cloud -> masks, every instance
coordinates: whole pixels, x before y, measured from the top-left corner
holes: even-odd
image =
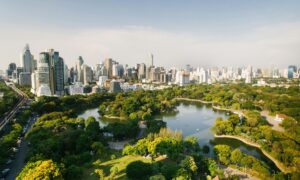
[[[92,66],[107,57],[110,57],[124,64],[134,65],[135,63],[150,62],[149,54],[153,52],[156,65],[170,67],[174,66],[178,67],[182,67],[186,64],[190,64],[194,66],[234,66],[251,65],[261,67],[272,65],[285,67],[289,64],[294,64],[299,65],[300,56],[299,52],[300,42],[300,23],[296,22],[294,23],[285,23],[274,25],[270,25],[250,30],[246,32],[238,33],[234,36],[218,36],[196,33],[169,31],[146,27],[132,26],[116,28],[70,29],[61,29],[57,28],[49,29],[40,28],[22,29],[4,29],[0,38],[2,42],[0,46],[3,52],[0,56],[4,61],[1,61],[1,68],[7,68],[3,64],[7,64],[12,60],[18,61],[19,53],[26,42],[29,43],[34,54],[37,58],[39,52],[47,48],[52,48],[58,50],[68,65],[74,65],[77,57],[82,55],[86,63]]]

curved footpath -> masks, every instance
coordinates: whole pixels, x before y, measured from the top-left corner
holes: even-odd
[[[240,141],[246,144],[257,148],[261,150],[263,154],[271,160],[277,167],[281,171],[285,173],[289,173],[291,171],[286,169],[288,168],[280,162],[268,153],[267,151],[263,150],[259,144],[255,143],[244,138],[239,136],[227,135],[216,135],[215,133],[214,137],[217,138],[226,138],[235,139]]]
[[[212,104],[212,101],[207,101],[196,99],[194,99],[186,98],[177,97],[173,99],[178,100],[188,101],[195,102],[200,102],[204,104]]]

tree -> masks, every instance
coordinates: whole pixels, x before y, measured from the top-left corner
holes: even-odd
[[[152,173],[152,168],[150,164],[142,162],[143,161],[133,161],[135,162],[131,162],[128,166],[127,164],[126,170],[126,174],[128,178],[135,179],[147,179]]]
[[[220,161],[221,162],[226,165],[228,165],[230,163],[230,159],[229,158],[231,154],[231,147],[227,145],[216,145],[214,148],[214,149],[217,154]]]
[[[60,166],[55,163],[51,160],[43,160],[45,161],[30,162],[26,164],[26,165],[16,179],[19,180],[29,180],[33,179],[40,180],[49,179],[47,180],[54,179],[63,179],[62,176],[62,166]]]
[[[165,180],[165,177],[163,175],[159,174],[157,175],[156,175],[149,177],[149,180]]]
[[[208,163],[208,169],[210,173],[211,176],[215,176],[217,173],[218,166],[217,165],[216,161],[212,159],[208,159],[207,165]]]
[[[240,121],[240,119],[238,115],[237,114],[233,114],[229,116],[228,121],[232,123],[233,126],[236,126]]]
[[[186,170],[187,170],[188,173],[191,174],[191,175],[196,173],[198,168],[193,157],[191,156],[186,156],[186,158],[181,161],[180,166],[182,167]]]
[[[95,171],[94,172],[98,175],[99,179],[99,180],[103,180],[105,176],[105,174],[103,170],[101,169],[95,169]]]
[[[102,156],[106,154],[106,150],[104,145],[100,142],[94,142],[91,146],[91,147],[98,157],[104,157]]]
[[[186,150],[191,151],[189,152],[198,151],[200,149],[199,142],[198,144],[198,140],[197,138],[192,136],[189,136],[185,138],[183,143]]]
[[[240,163],[241,159],[243,158],[243,154],[242,153],[239,149],[236,149],[231,152],[230,160],[234,163]]]

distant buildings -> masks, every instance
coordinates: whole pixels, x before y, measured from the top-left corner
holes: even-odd
[[[296,73],[297,73],[297,67],[293,65],[289,65],[291,66],[288,66],[288,79],[290,79],[294,78]]]
[[[115,80],[112,80],[110,83],[110,92],[115,93],[123,91],[122,90],[120,84],[120,82]]]
[[[22,69],[23,67],[23,72],[27,72],[32,73],[34,69],[33,55],[32,55],[30,51],[29,46],[27,43],[20,55],[20,62]]]
[[[190,73],[183,70],[179,71],[176,73],[176,78],[175,83],[180,86],[182,86],[186,85],[190,83]]]
[[[25,86],[30,86],[31,84],[31,76],[30,72],[21,72],[19,75],[19,84]]]
[[[104,65],[105,71],[108,73],[106,75],[109,77],[107,78],[112,78],[112,72],[113,60],[111,58],[107,58],[106,60],[105,58]]]
[[[39,96],[62,96],[66,93],[73,94],[95,93],[104,91],[117,92],[123,91],[125,92],[140,89],[152,90],[158,88],[162,88],[174,84],[182,86],[192,83],[200,84],[205,83],[209,84],[219,82],[244,82],[249,84],[253,84],[253,79],[259,79],[255,85],[258,86],[265,86],[264,78],[278,78],[282,77],[289,78],[299,78],[300,70],[295,66],[289,66],[285,69],[279,69],[273,66],[265,68],[253,68],[252,66],[244,67],[228,67],[194,68],[189,64],[181,69],[160,67],[154,65],[154,55],[150,54],[146,60],[146,63],[139,63],[132,66],[124,65],[111,58],[107,58],[93,66],[85,64],[83,59],[80,55],[73,65],[69,67],[64,63],[64,59],[60,56],[58,51],[50,49],[40,53],[37,62],[31,52],[27,44],[22,51],[20,57],[21,66],[17,67],[15,63],[10,63],[6,71],[6,76],[12,81],[21,85],[31,85],[31,92]]]
[[[64,86],[65,80],[64,82],[65,74],[65,68],[63,59],[60,57],[58,52],[53,50],[54,49],[49,49],[48,51],[40,53],[39,60],[37,63],[37,70],[35,70],[31,76],[32,88],[32,93],[37,94],[44,94],[49,93],[48,90],[44,90],[49,87],[50,91],[50,94],[46,94],[49,96],[53,95],[57,96],[61,96],[64,95]],[[41,92],[41,87],[44,91],[45,92]]]
[[[75,82],[74,84],[69,86],[69,93],[70,95],[83,94],[84,92],[84,87],[81,82]]]
[[[83,70],[83,81],[84,85],[87,85],[92,82],[93,78],[93,72],[91,68],[92,67],[87,66],[89,65],[84,64],[82,68]]]
[[[16,69],[17,67],[15,63],[10,63],[7,70],[6,69],[6,73],[7,77],[11,79],[13,77],[13,73]]]

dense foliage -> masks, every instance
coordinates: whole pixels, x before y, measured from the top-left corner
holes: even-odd
[[[173,88],[175,96],[195,99],[199,99],[212,102],[216,106],[235,109],[260,110],[267,110],[273,113],[280,113],[285,114],[294,118],[299,122],[300,120],[300,90],[298,84],[292,85],[288,88],[282,87],[260,87],[243,84],[227,84],[225,85],[216,84],[212,85],[191,85],[183,88],[177,87]]]
[[[4,166],[9,157],[13,154],[13,152],[12,148],[17,146],[17,140],[20,135],[22,131],[22,126],[19,124],[17,123],[13,125],[11,131],[7,134],[3,136],[0,140],[0,167]]]
[[[192,85],[184,87],[171,87],[163,90],[147,91],[142,90],[131,92],[114,94],[102,93],[85,96],[81,95],[60,97],[42,97],[31,107],[42,116],[36,122],[26,137],[30,142],[30,149],[27,160],[29,167],[37,167],[43,162],[52,161],[64,179],[79,179],[84,177],[86,171],[95,160],[104,161],[132,156],[144,157],[152,162],[138,162],[131,162],[122,170],[129,178],[136,179],[136,169],[140,169],[143,175],[140,179],[145,178],[186,179],[204,177],[208,174],[213,177],[217,175],[222,178],[222,172],[214,160],[202,156],[203,152],[208,152],[207,148],[200,149],[197,138],[189,137],[183,138],[181,133],[168,130],[164,121],[160,120],[154,120],[154,116],[166,112],[174,111],[177,97],[196,99],[212,102],[214,106],[231,109],[248,110],[245,114],[245,118],[241,119],[236,115],[231,115],[228,120],[217,119],[214,129],[215,133],[219,135],[227,134],[241,136],[257,143],[279,160],[292,169],[299,171],[299,141],[300,133],[299,128],[300,106],[299,87],[282,88],[257,87],[241,84]],[[266,175],[270,173],[265,164],[241,152],[237,149],[233,150],[227,147],[220,148],[216,147],[216,152],[218,153],[219,161],[226,165],[245,166]],[[123,157],[119,157],[118,153],[111,151],[107,145],[107,139],[102,133],[107,132],[112,133],[114,140],[135,139],[139,131],[138,125],[142,119],[147,126],[148,135],[123,149]],[[260,115],[259,110],[266,110],[272,113],[281,113],[290,116],[283,121],[284,132],[274,131]],[[91,117],[87,119],[76,118],[78,114],[87,109],[96,107],[99,109],[99,113],[109,119],[114,118],[118,119],[104,128],[99,126],[98,120]],[[100,164],[93,172],[102,179],[108,174],[112,180],[121,171],[110,164],[105,170]],[[24,178],[29,172],[25,167],[21,174]]]
[[[107,101],[111,101],[115,98],[113,94],[105,94],[99,93],[101,94],[94,94],[89,96],[79,95],[59,97],[39,97],[38,101],[35,102],[32,106],[32,107],[37,113],[42,114],[53,112],[68,112],[72,113],[73,116],[75,116],[81,112],[85,111],[85,110],[90,108],[94,108]]]
[[[223,164],[228,166],[228,165],[232,164],[238,166],[236,167],[241,167],[246,168],[253,171],[258,175],[263,176],[270,177],[270,171],[267,165],[261,161],[258,160],[252,156],[248,155],[245,154],[238,149],[231,149],[231,147],[227,145],[215,145],[214,149],[217,155],[219,161]]]
[[[162,95],[163,91],[146,91],[140,90],[136,91],[127,93],[121,93],[117,95],[114,101],[104,103],[100,105],[99,110],[101,114],[108,117],[112,116],[115,117],[128,118],[133,120],[140,119],[146,120],[150,119],[154,115],[159,114],[163,112],[168,112],[174,110],[176,101],[171,97],[166,96]],[[168,92],[169,90],[165,90]]]
[[[3,97],[1,98],[0,96],[0,117],[1,117],[7,112],[11,110],[18,101],[19,98],[18,97],[16,93],[10,87],[6,86],[6,84],[2,81],[0,81],[0,93],[3,93]]]
[[[256,143],[260,144],[263,149],[270,153],[270,154],[281,162],[292,171],[299,171],[300,163],[299,164],[300,154],[299,135],[297,133],[299,126],[297,125],[295,120],[288,118],[283,121],[283,126],[287,129],[282,132],[273,130],[271,126],[267,125],[265,120],[256,112],[245,112],[246,117],[240,121],[238,115],[231,115],[227,120],[217,119],[213,129],[217,135],[235,135],[239,136]]]
[[[16,179],[19,180],[29,180],[33,179],[38,180],[44,180],[57,179],[55,180],[63,179],[62,176],[62,170],[60,170],[64,167],[61,167],[55,163],[51,160],[46,160],[42,161],[38,161],[26,164],[26,165]]]
[[[216,173],[217,166],[212,166],[209,171],[208,160],[201,156],[201,149],[198,143],[198,140],[194,137],[187,137],[183,140],[181,133],[176,131],[174,132],[168,129],[161,129],[159,133],[153,134],[149,134],[147,138],[141,139],[134,145],[130,145],[126,146],[123,150],[123,155],[140,155],[150,157],[153,159],[161,157],[167,157],[168,161],[159,161],[157,167],[152,164],[154,171],[152,168],[152,173],[160,174],[167,179],[178,178],[185,179],[189,179],[193,177],[199,176],[203,172],[210,172],[214,176],[220,172]],[[141,166],[142,162],[136,162],[134,166]],[[151,171],[147,169],[148,175],[139,177],[148,177]],[[134,170],[129,166],[130,175]],[[133,179],[138,178],[132,174]],[[213,160],[210,160],[211,163]]]

